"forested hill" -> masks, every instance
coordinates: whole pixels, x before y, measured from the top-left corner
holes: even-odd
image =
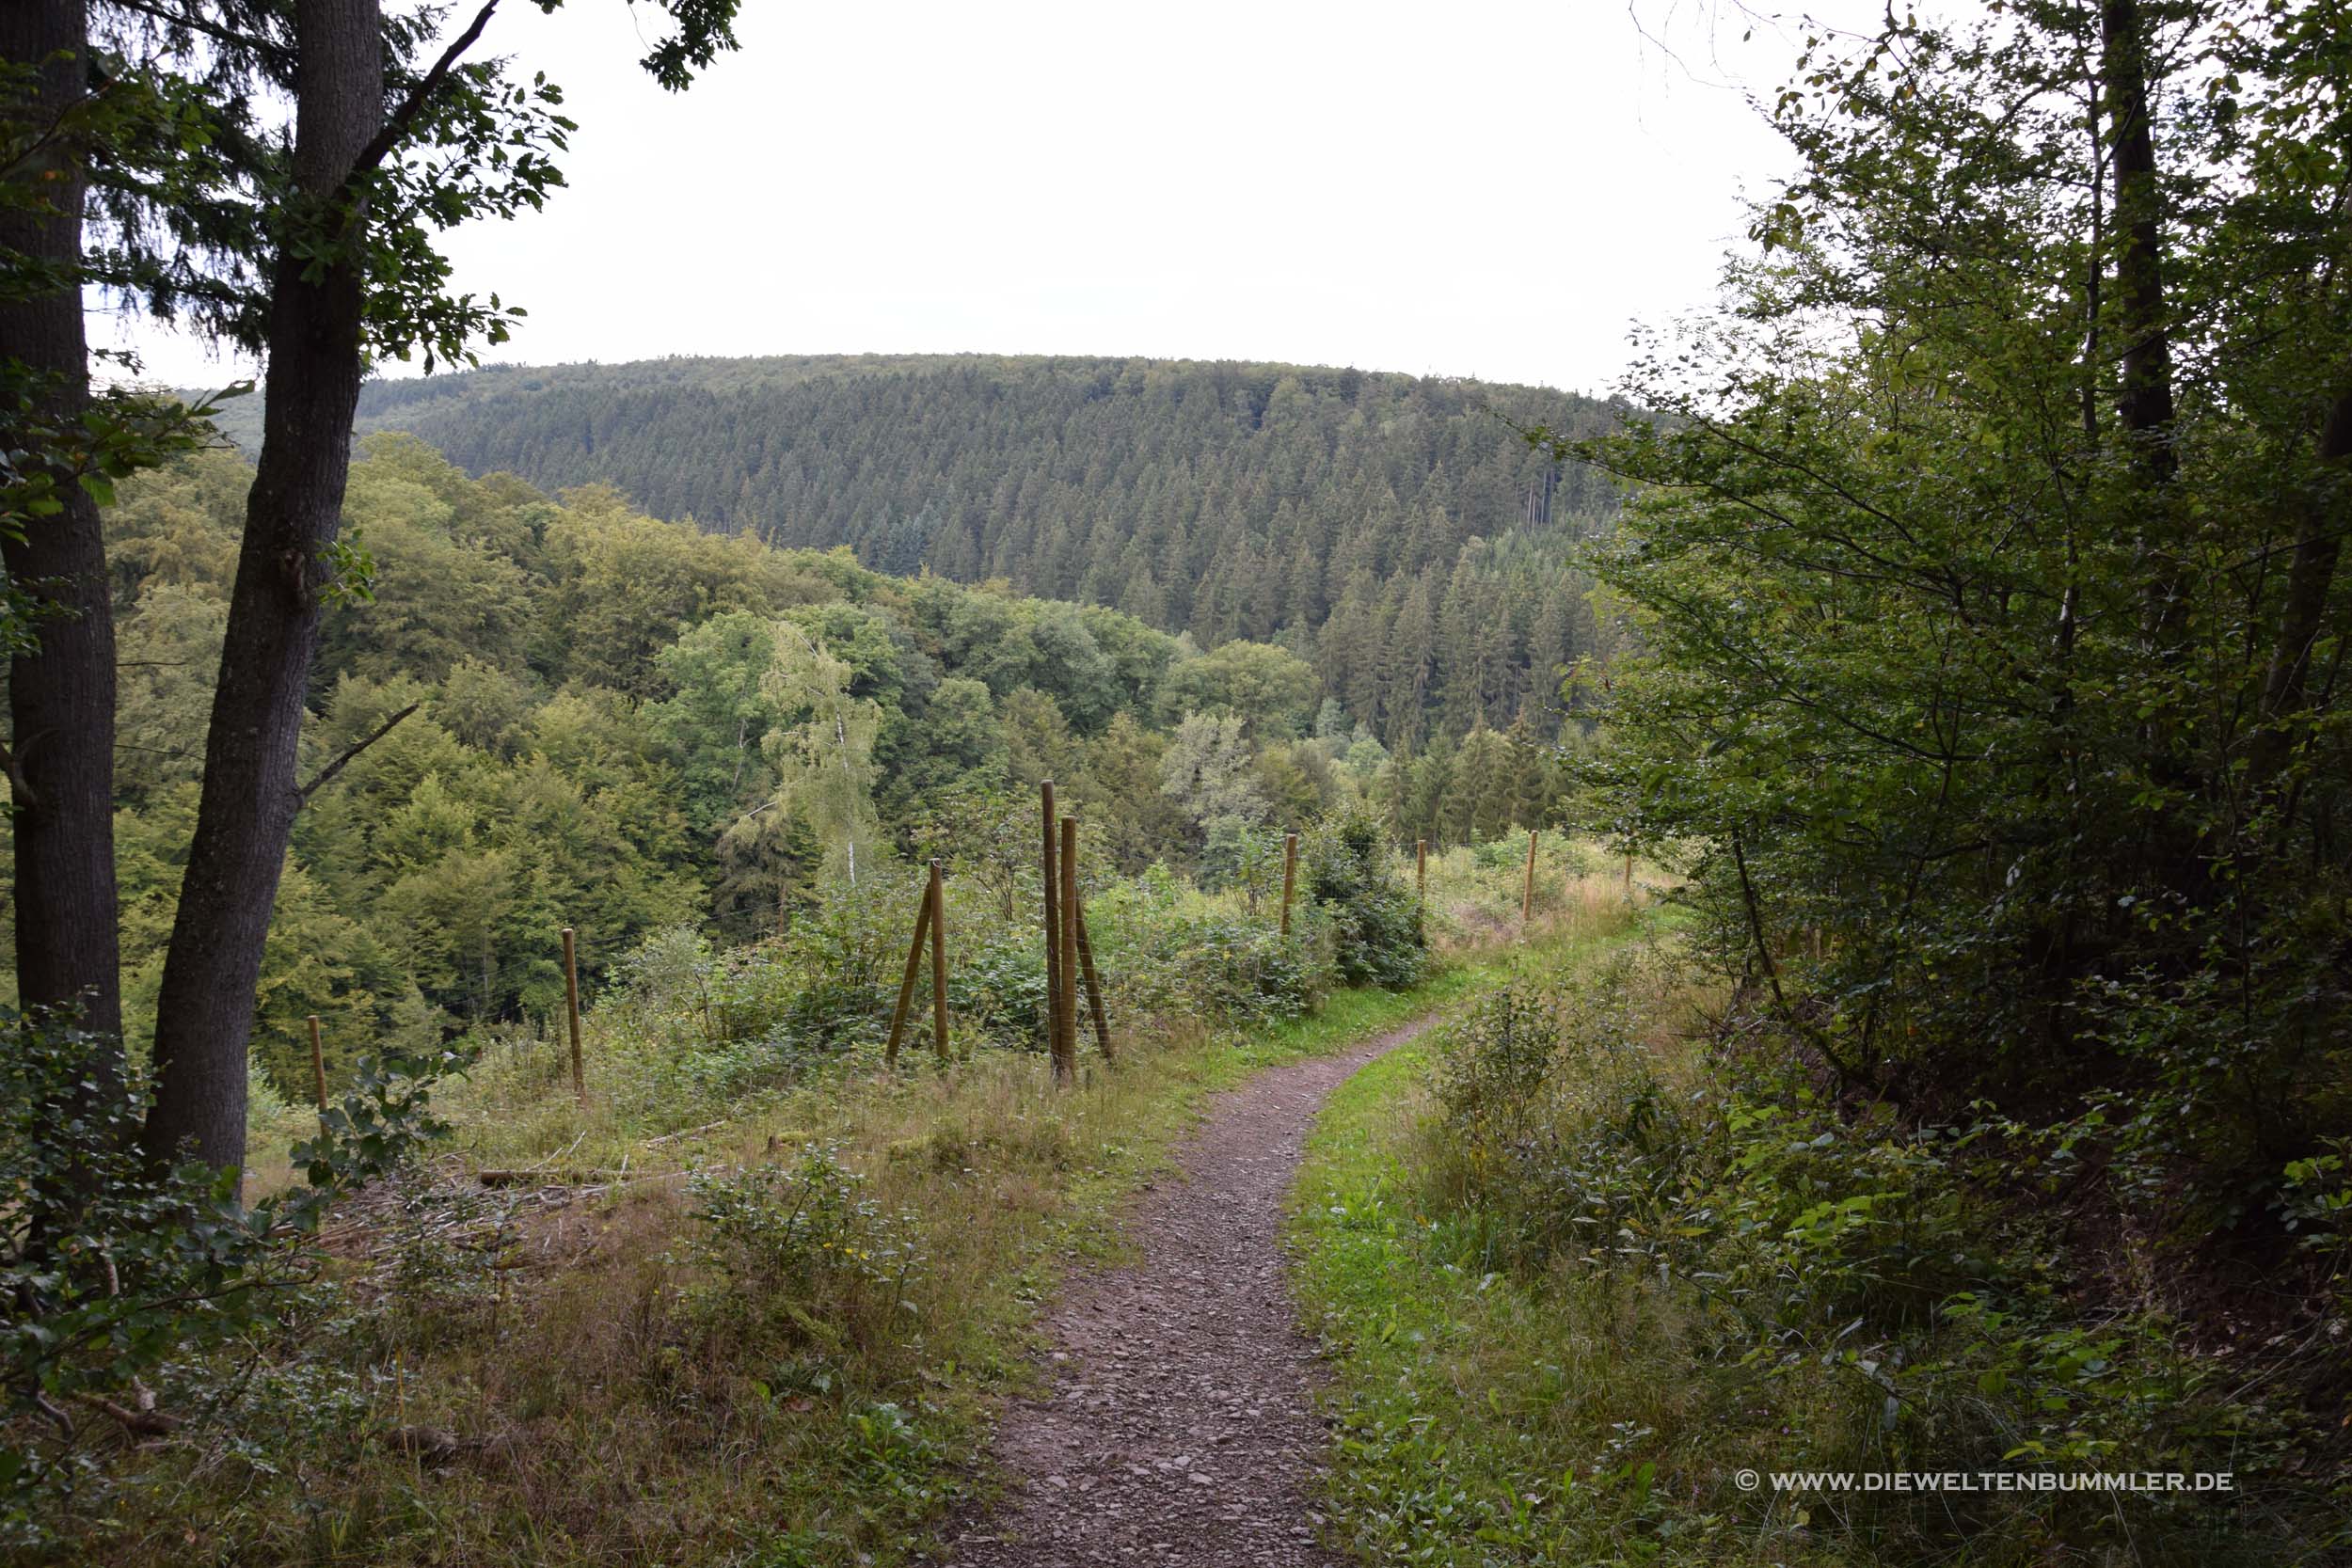
[[[1523,719],[1550,730],[1559,669],[1593,647],[1582,585],[1565,571],[1567,546],[1609,515],[1613,499],[1600,478],[1531,451],[1515,426],[1598,429],[1607,405],[1547,389],[1275,364],[962,356],[692,359],[516,369],[371,385],[362,399],[360,428],[411,430],[475,475],[509,470],[546,489],[608,482],[650,514],[788,546],[850,546],[869,569],[972,581],[1001,577],[1025,593],[1112,606],[1208,646],[1236,638],[1281,641],[1316,662],[1326,687],[1393,748]]]

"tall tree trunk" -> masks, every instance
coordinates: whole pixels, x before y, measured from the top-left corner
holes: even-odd
[[[339,529],[361,369],[364,286],[360,220],[342,195],[358,158],[384,120],[378,0],[297,0],[294,178],[298,191],[320,204],[332,247],[327,263],[309,277],[305,259],[288,253],[277,262],[268,331],[269,394],[206,746],[202,798],[159,995],[156,1043],[158,1095],[144,1133],[149,1159],[162,1164],[188,1150],[215,1167],[244,1164],[247,1048],[263,945],[298,799],[294,772],[310,663],[319,636],[326,547]]]
[[[2256,791],[2267,789],[2283,770],[2293,749],[2289,724],[2309,703],[2309,674],[2313,647],[2321,636],[2342,547],[2344,495],[2352,478],[2352,394],[2344,394],[2332,402],[2320,434],[2317,454],[2323,467],[2299,525],[2263,694],[2263,724],[2250,746],[2249,784]]]
[[[2125,501],[2125,516],[2137,539],[2144,634],[2154,677],[2167,680],[2182,670],[2187,656],[2188,566],[2180,547],[2181,509],[2174,492],[2178,469],[2172,360],[2161,222],[2162,198],[2154,149],[2149,79],[2150,38],[2138,0],[2101,0],[2101,69],[2112,137],[2113,200],[2116,236],[2115,318],[2122,347],[2117,409],[2132,481]],[[2201,903],[2210,889],[2210,865],[2191,811],[2170,811],[2150,822],[2148,872],[2190,907]],[[2174,793],[2194,798],[2204,787],[2197,766],[2183,753],[2184,728],[2177,710],[2162,705],[2142,729],[2149,777]]]
[[[2163,279],[2161,210],[2148,87],[2148,41],[2137,0],[2102,0],[2102,71],[2113,137],[2114,206],[2119,242],[2115,295],[2122,349],[2118,412],[2140,483],[2137,501],[2147,570],[2148,626],[2159,655],[2168,655],[2185,614],[2183,566],[2173,549],[2165,494],[2178,470],[2173,437],[2175,412],[2169,324]]]
[[[62,512],[28,522],[24,540],[0,542],[8,573],[49,613],[38,624],[39,649],[10,664],[8,768],[13,797],[16,968],[19,996],[24,1005],[79,1005],[85,1027],[112,1036],[120,1032],[113,813],[115,639],[98,507],[71,477],[59,475]],[[31,381],[34,423],[71,427],[89,400],[85,326],[79,285],[70,282],[49,293],[0,302],[0,349]],[[88,87],[85,0],[11,0],[0,8],[0,59],[39,69],[28,87],[27,119],[48,125],[69,111]],[[51,139],[30,170],[52,205],[47,212],[0,208],[0,245],[25,261],[66,269],[69,278],[79,266],[85,175],[72,136]],[[91,1068],[100,1091],[119,1079],[119,1053],[107,1051]]]

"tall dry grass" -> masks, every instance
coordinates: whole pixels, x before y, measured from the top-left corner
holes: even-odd
[[[1549,831],[1537,835],[1533,897],[1528,900],[1527,832],[1515,830],[1483,844],[1457,846],[1429,854],[1424,901],[1425,927],[1433,950],[1445,958],[1485,952],[1510,945],[1559,943],[1607,927],[1626,913],[1650,904],[1679,880],[1667,867],[1644,859],[1629,863],[1597,841]],[[1401,873],[1409,886],[1416,868],[1408,857]]]

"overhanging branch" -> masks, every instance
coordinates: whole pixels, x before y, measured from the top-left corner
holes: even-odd
[[[295,792],[297,808],[307,800],[312,793],[334,778],[352,761],[420,708],[421,703],[412,703],[389,717],[371,734],[348,747]]]
[[[486,0],[467,28],[453,40],[388,118],[382,127],[355,159],[350,178],[357,180],[376,168],[405,136],[427,103],[443,83],[466,52],[479,40],[500,1]]]

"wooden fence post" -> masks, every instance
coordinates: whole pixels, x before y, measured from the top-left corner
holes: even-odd
[[[895,1069],[902,1037],[905,1020],[918,974],[926,938],[930,932],[933,916],[931,888],[928,885],[918,906],[918,913],[903,971],[901,984],[895,1005],[885,1052],[885,1070]]]
[[[1078,897],[1077,887],[1078,825],[1075,816],[1061,817],[1059,857],[1061,915],[1063,922],[1060,956],[1062,965],[1058,997],[1061,1009],[1059,1025],[1070,1076],[1074,1080],[1076,1072],[1077,1037],[1076,1006],[1077,966],[1076,919]]]
[[[1417,839],[1417,903],[1425,905],[1425,893],[1428,841],[1424,838]]]
[[[1538,831],[1530,831],[1522,907],[1522,928],[1524,933],[1532,918],[1532,904],[1534,886]]]
[[[319,1111],[324,1115],[327,1108],[327,1093],[324,1064],[320,1017],[314,1014],[308,1016],[308,1023],[315,1097]]]
[[[571,1072],[576,1100],[584,1106],[586,1101],[577,967],[575,928],[567,926],[562,929],[562,937],[566,987],[566,999]]]
[[[1625,857],[1623,879],[1625,895],[1629,899],[1632,895],[1633,886],[1634,855],[1629,850]]]
[[[1053,780],[1047,779],[1041,785],[1042,833],[1041,866],[1047,986],[1049,1049],[1056,1082],[1069,1084],[1073,1074],[1074,1063],[1065,1055],[1061,1032],[1060,883],[1057,838],[1057,827]]]
[[[930,863],[929,906],[930,916],[934,1005],[933,1033],[936,1056],[943,1067],[950,1062],[948,1022],[946,932],[944,895],[944,877],[941,861],[934,859]]]
[[[1101,1051],[1106,1063],[1115,1060],[1099,975],[1095,967],[1089,935],[1085,921],[1082,899],[1075,906],[1075,933],[1078,952],[1092,1021]]]
[[[1295,832],[1286,833],[1284,877],[1279,928],[1280,934],[1286,937],[1289,933],[1298,850],[1298,835]]]

